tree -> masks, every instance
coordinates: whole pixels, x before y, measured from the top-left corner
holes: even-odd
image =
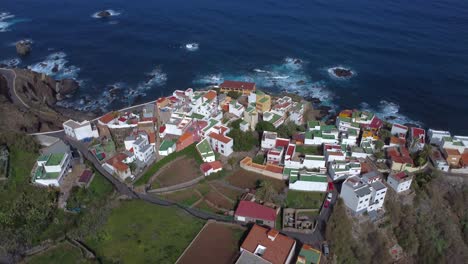
[[[269,131],[274,132],[276,131],[276,128],[270,123],[266,121],[261,121],[257,123],[255,130],[261,134],[265,131]]]
[[[384,148],[382,147],[386,144],[381,140],[379,140],[375,142],[375,146],[376,150],[380,151],[379,152]]]
[[[239,98],[241,95],[241,93],[234,91],[230,91],[227,93],[227,97],[228,96],[235,100]]]
[[[383,142],[388,142],[388,141],[392,136],[391,132],[389,130],[385,129],[380,129],[379,134],[379,136]]]
[[[264,201],[265,202],[273,202],[275,197],[277,193],[272,182],[268,180],[261,180],[259,184],[259,186],[256,191],[256,195],[259,199]]]
[[[247,131],[249,132],[244,132],[239,129],[232,129],[227,135],[232,138],[233,138],[234,142],[233,149],[235,151],[249,151],[253,148],[254,148],[257,143],[257,140],[254,135],[253,132]]]

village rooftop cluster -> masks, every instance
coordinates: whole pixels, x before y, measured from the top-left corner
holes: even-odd
[[[271,96],[257,89],[255,83],[226,81],[214,89],[196,91],[192,89],[174,91],[171,96],[160,98],[139,108],[110,112],[96,120],[79,122],[70,120],[63,123],[64,131],[69,138],[88,144],[89,150],[105,170],[120,180],[129,184],[138,179],[151,165],[165,157],[181,151],[195,144],[198,154],[203,161],[199,173],[205,177],[223,170],[237,143],[229,134],[232,122],[239,122],[239,127],[242,132],[255,131],[259,122],[269,122],[275,130],[288,122],[303,127],[304,131],[297,131],[290,137],[281,137],[277,131],[264,131],[260,134],[257,158],[246,156],[240,160],[240,168],[274,179],[286,182],[289,190],[322,194],[323,199],[316,208],[282,208],[277,204],[266,203],[255,198],[253,193],[244,194],[232,215],[235,221],[241,224],[256,223],[240,247],[241,253],[237,263],[318,263],[322,252],[306,244],[294,261],[295,240],[280,233],[276,229],[310,234],[315,230],[317,217],[330,208],[339,196],[352,214],[358,215],[367,214],[372,218],[378,218],[382,212],[386,195],[389,187],[398,193],[406,193],[410,189],[414,174],[432,167],[443,172],[458,173],[468,173],[468,136],[452,136],[450,132],[385,122],[370,111],[344,110],[330,120],[305,120],[305,100],[296,101],[290,96]],[[62,146],[45,152],[38,159],[32,174],[33,182],[42,185],[60,187],[64,176],[71,171],[72,150]],[[80,178],[85,183],[92,177],[88,169]],[[341,184],[340,193],[336,192],[335,184]],[[126,131],[116,136],[115,130]],[[282,221],[277,223],[280,214]]]

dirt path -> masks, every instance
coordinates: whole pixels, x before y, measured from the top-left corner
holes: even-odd
[[[233,203],[237,202],[233,200],[225,195],[221,192],[214,186],[212,185],[214,184],[209,183],[209,185],[213,190],[224,198]]]

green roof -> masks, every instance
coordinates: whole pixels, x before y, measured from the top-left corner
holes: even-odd
[[[259,101],[260,103],[264,103],[268,101],[269,98],[266,96],[262,97]]]
[[[214,126],[218,123],[218,121],[214,119],[210,119],[209,122],[208,126],[203,129],[204,132],[205,130],[205,132],[212,128]]]
[[[320,262],[321,254],[322,253],[318,250],[314,249],[307,249],[303,247],[298,255],[303,257],[306,259],[306,263],[309,264],[316,264]],[[297,264],[301,262],[296,262],[296,264]]]
[[[248,113],[253,112],[255,109],[255,107],[249,106],[248,106],[246,110]]]
[[[196,145],[196,146],[198,150],[203,157],[213,156],[214,154],[214,153],[211,147],[206,138]]]
[[[241,125],[248,125],[248,123],[244,120],[242,120],[240,124]]]
[[[446,136],[448,137],[443,137],[444,141],[451,142],[453,141],[452,137]]]
[[[309,175],[306,175],[302,176],[301,174],[300,179],[301,181],[316,182],[326,182],[328,181],[326,176]]]
[[[305,139],[313,139],[313,135],[312,131],[309,131],[305,132]]]
[[[325,139],[335,139],[335,136],[333,135],[322,135],[322,138]]]
[[[453,143],[453,145],[460,146],[464,146],[463,142],[459,141],[457,141]]]
[[[198,119],[202,119],[206,116],[197,113],[193,113],[191,116],[191,118]]]
[[[311,121],[310,120],[307,124],[309,128],[312,128],[319,125],[320,123],[319,121],[315,120]]]
[[[162,151],[167,151],[170,147],[174,146],[174,142],[169,140],[164,140],[161,144],[159,150]]]
[[[271,123],[273,124],[281,118],[281,116],[277,114],[270,112],[268,113],[272,115],[273,115],[270,121],[266,121]]]
[[[58,172],[52,172],[47,173],[44,169],[44,167],[38,167],[35,172],[34,175],[34,180],[39,179],[56,179],[59,177],[60,173]]]
[[[55,154],[50,154],[50,155],[46,163],[46,166],[55,166],[60,165],[61,162],[65,155],[64,153],[53,153]]]
[[[37,161],[41,161],[44,162],[48,160],[49,156],[50,155],[41,155],[37,160]]]
[[[347,122],[351,123],[352,121],[352,119],[348,117],[338,117],[339,120],[343,122]]]
[[[325,157],[321,156],[316,156],[306,155],[304,159],[307,160],[316,160],[321,161],[325,160]]]

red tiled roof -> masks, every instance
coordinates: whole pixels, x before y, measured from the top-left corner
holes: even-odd
[[[241,248],[250,252],[254,253],[259,244],[267,248],[262,256],[262,258],[274,264],[281,264],[286,263],[288,257],[295,244],[295,240],[282,234],[269,232],[269,229],[255,225],[254,225],[245,239],[241,246]],[[268,234],[275,236],[274,239],[270,239]]]
[[[205,173],[212,169],[212,166],[208,163],[203,163],[200,165],[200,169],[204,172],[202,173]]]
[[[125,171],[128,169],[128,165],[122,162],[128,157],[126,154],[120,153],[114,156],[105,163],[107,163],[115,168],[116,170],[121,171]]]
[[[421,128],[413,127],[411,128],[412,136],[415,138],[419,138],[421,139],[420,142],[423,143],[425,142],[425,130]]]
[[[452,149],[446,148],[445,150],[448,156],[449,155],[460,155],[460,152],[456,149]]]
[[[286,152],[286,155],[293,155],[295,149],[295,145],[289,145]]]
[[[217,93],[214,91],[211,90],[209,91],[206,93],[205,93],[204,97],[209,100],[213,100],[215,97],[216,99]]]
[[[463,153],[461,156],[461,165],[465,167],[467,167],[468,165],[468,153]]]
[[[115,115],[115,113],[114,112],[110,112],[100,118],[99,120],[103,123],[106,124],[110,122],[114,119]]]
[[[83,183],[87,183],[91,179],[92,173],[90,170],[84,170],[80,177],[79,178],[79,182]]]
[[[261,219],[269,221],[275,221],[276,219],[276,210],[259,204],[254,202],[248,201],[240,201],[235,213],[236,216],[241,216],[253,218],[257,219]]]
[[[265,170],[275,173],[283,173],[283,167],[269,164],[268,164],[265,166]]]
[[[209,135],[209,137],[213,138],[226,144],[229,143],[232,139],[229,138],[223,135],[213,132],[212,131]]]
[[[166,126],[161,126],[159,129],[159,133],[164,133],[164,132],[166,128]]]
[[[277,138],[276,140],[275,147],[280,147],[287,148],[290,142],[289,139]]]
[[[154,132],[149,132],[151,133],[148,133],[149,142],[150,144],[154,144],[156,141],[156,136]]]
[[[407,128],[406,126],[395,123],[392,125],[398,128],[408,130],[408,126]]]
[[[251,90],[255,90],[255,83],[247,82],[235,81],[231,81],[227,80],[220,84],[220,88],[233,89],[238,89]]]

